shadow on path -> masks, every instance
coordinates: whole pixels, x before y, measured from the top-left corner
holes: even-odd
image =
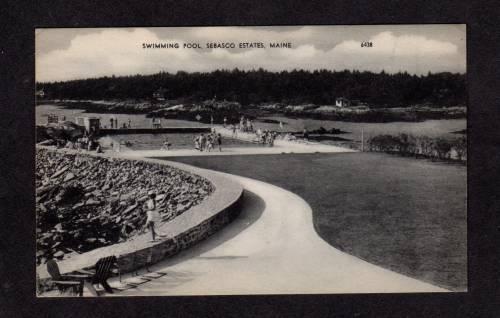
[[[215,248],[239,234],[259,219],[263,212],[266,206],[264,201],[258,196],[252,192],[244,189],[243,199],[241,204],[242,210],[239,216],[232,222],[203,241],[169,259],[167,259],[152,266],[151,269],[154,270],[168,266],[172,266],[179,263],[198,256]],[[243,256],[237,255],[233,256],[223,256],[223,258],[230,259],[240,258]],[[203,259],[214,259],[214,257],[203,257]]]

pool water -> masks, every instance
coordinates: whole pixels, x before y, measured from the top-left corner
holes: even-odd
[[[105,128],[110,128],[110,119],[114,118],[118,120],[118,126],[121,127],[123,123],[128,124],[129,120],[132,128],[152,128],[151,118],[147,118],[145,114],[96,113],[88,112],[82,109],[76,109],[64,108],[63,106],[49,105],[38,105],[35,112],[36,116],[36,125],[43,125],[47,123],[47,116],[50,114],[57,115],[61,120],[63,116],[70,121],[75,121],[75,118],[81,116],[96,117],[100,118],[102,127]],[[164,127],[209,127],[209,125],[191,121],[174,119],[162,119],[161,122]]]
[[[171,149],[194,149],[194,139],[200,134],[186,133],[171,133],[167,134],[138,134],[116,135],[110,136],[113,141],[122,143],[129,142],[128,148],[132,150],[154,150],[161,149],[166,139],[171,145]],[[255,146],[255,144],[237,139],[222,137],[222,147],[246,147]],[[214,144],[214,149],[218,146]]]

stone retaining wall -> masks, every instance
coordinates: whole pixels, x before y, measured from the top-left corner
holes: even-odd
[[[117,257],[121,274],[133,271],[158,262],[183,250],[208,237],[236,218],[240,211],[240,203],[243,196],[243,189],[241,185],[224,177],[220,173],[179,163],[150,159],[127,158],[122,154],[119,158],[133,160],[140,160],[172,166],[208,179],[215,186],[215,191],[206,199],[169,222],[160,225],[158,231],[169,235],[169,238],[153,243],[149,242],[150,238],[150,233],[139,235],[126,242],[103,247],[78,255],[58,263],[62,274],[74,273],[76,270],[89,268],[95,264],[99,258],[113,255]],[[37,272],[40,282],[45,285],[50,282],[50,277],[47,273],[45,263],[37,267]],[[105,154],[97,156],[113,156],[113,154]]]
[[[36,173],[37,251],[37,265],[45,263],[48,254],[52,254],[58,259],[64,259],[102,247],[125,241],[143,232],[146,216],[145,202],[148,198],[148,191],[156,191],[157,208],[164,223],[175,218],[206,199],[215,188],[207,179],[163,164],[151,163],[139,160],[111,159],[44,149],[36,149]]]
[[[134,271],[149,265],[157,263],[199,242],[213,234],[236,218],[240,211],[240,200],[236,200],[233,204],[212,217],[197,225],[187,230],[174,238],[168,239],[149,247],[126,254],[123,254],[118,257],[118,263],[121,273],[125,273]]]

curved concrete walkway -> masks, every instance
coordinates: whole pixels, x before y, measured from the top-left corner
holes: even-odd
[[[130,150],[126,148],[121,149],[121,154],[131,157],[168,157],[191,156],[217,156],[240,155],[274,154],[297,153],[334,153],[355,152],[357,151],[351,149],[329,145],[315,144],[311,143],[307,144],[295,143],[297,144],[290,143],[283,145],[276,145],[273,147],[262,146],[248,147],[223,147],[223,151],[214,150],[210,152],[202,152],[192,149],[182,149],[160,150]]]
[[[204,241],[174,257],[152,266],[151,269],[165,271],[167,275],[114,295],[119,296],[200,295],[255,294],[371,293],[404,292],[446,292],[446,290],[396,273],[371,264],[335,249],[320,238],[313,228],[312,212],[310,206],[300,197],[288,191],[270,184],[247,178],[220,173],[241,183],[245,189],[245,199],[240,217],[225,228]]]

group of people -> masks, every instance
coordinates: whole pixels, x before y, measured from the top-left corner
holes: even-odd
[[[154,118],[154,116],[151,120],[151,124],[153,129],[155,129],[162,128],[161,119],[162,118]]]
[[[238,124],[234,124],[228,125],[227,118],[228,117],[224,117],[223,122],[223,126],[224,128],[228,128],[234,131],[237,129],[238,130],[242,132],[254,132],[254,128],[252,120],[242,115]]]
[[[118,119],[115,117],[111,117],[109,120],[110,124],[110,128],[113,129],[117,129],[119,128]],[[128,128],[130,129],[131,127],[131,121],[129,118],[128,121],[122,123],[122,127],[120,127],[125,129]],[[104,128],[107,128],[105,125]]]
[[[246,120],[244,116],[241,116],[239,126],[239,130],[243,132],[252,132],[254,131],[253,122],[248,118],[246,118]]]
[[[278,133],[274,131],[266,130],[262,131],[261,129],[258,129],[256,133],[257,139],[257,141],[261,144],[271,146],[271,147],[274,146],[274,142],[278,134]]]
[[[224,128],[229,129],[232,133],[232,138],[238,138],[238,132],[253,133],[256,137],[254,141],[260,144],[271,146],[274,146],[274,142],[276,138],[278,138],[283,135],[276,131],[268,130],[256,129],[253,124],[252,120],[242,115],[238,124],[227,125],[227,120],[224,116]],[[288,139],[286,140],[291,140],[295,139],[293,135],[287,134]],[[283,124],[280,120],[279,124],[281,131],[283,128]]]
[[[92,136],[84,135],[83,137],[79,138],[78,137],[75,141],[67,140],[63,147],[68,149],[85,150],[90,151],[94,150],[98,153],[102,152],[101,146],[98,141],[93,138]]]
[[[216,145],[221,153],[222,149],[222,137],[220,133],[210,132],[212,133],[206,134],[208,135],[200,134],[201,135],[195,137],[194,140],[194,145],[195,149],[201,151],[199,152],[205,151],[209,152],[214,149]]]

